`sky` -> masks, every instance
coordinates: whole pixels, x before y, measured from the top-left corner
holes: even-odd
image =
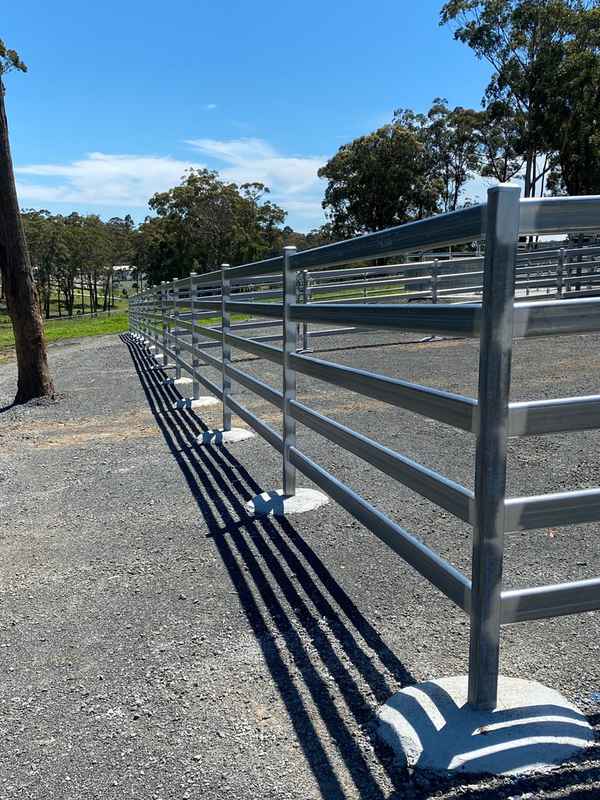
[[[364,0],[247,1],[135,0],[91,3],[69,0],[31,0],[27,3],[5,3],[0,20],[0,36],[28,65],[29,73],[7,75],[7,106],[19,198],[23,208],[45,208],[55,213],[99,213],[104,219],[129,213],[139,222],[148,214],[147,198],[177,184],[188,167],[207,167],[236,182],[260,181],[271,187],[271,198],[288,212],[287,224],[302,232],[323,223],[321,203],[325,184],[316,172],[343,144],[390,121],[397,107],[426,111],[435,96],[446,97],[451,105],[479,106],[490,71],[466,46],[454,41],[450,29],[438,26],[440,1],[381,0],[372,5]],[[467,188],[472,198],[485,190],[481,180]]]

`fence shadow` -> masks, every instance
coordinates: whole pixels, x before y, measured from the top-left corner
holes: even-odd
[[[352,728],[370,728],[373,714],[355,675],[381,704],[399,687],[415,681],[315,553],[287,519],[251,518],[245,510],[245,502],[263,490],[226,446],[200,447],[196,440],[207,428],[191,410],[173,410],[172,405],[181,397],[173,387],[161,383],[167,377],[134,339],[126,335],[121,338],[127,345],[154,418],[191,491],[221,557],[286,708],[300,744],[324,798],[341,800],[348,797],[306,704],[307,696],[331,739],[337,743],[337,749],[361,798],[382,800],[389,795],[381,783],[390,781],[400,789],[406,782],[402,771],[389,769],[387,781],[383,781],[364,754]],[[324,673],[332,676],[354,722],[351,728],[338,711]],[[299,692],[289,668],[273,638],[274,633],[301,672],[306,698]],[[316,668],[314,650],[326,670]],[[385,669],[375,667],[372,650]]]
[[[493,800],[520,791],[542,791],[548,784],[549,776],[499,779],[482,786],[479,777],[436,777],[433,784],[412,775],[392,762],[389,751],[373,736],[373,710],[364,693],[370,692],[378,705],[386,701],[397,688],[416,682],[297,530],[286,518],[252,518],[245,511],[245,502],[264,490],[225,446],[199,446],[197,440],[208,428],[190,409],[174,410],[172,405],[182,398],[174,387],[162,383],[167,376],[137,341],[127,334],[120,337],[127,346],[154,418],[186,481],[226,569],[288,713],[300,746],[322,794],[328,800],[346,800],[347,790],[320,732],[324,729],[333,741],[361,800],[399,800],[407,796],[425,798],[460,787],[461,796],[475,800]],[[569,788],[569,797],[590,800],[598,793],[580,785],[600,780],[600,763],[588,763],[600,757],[598,752],[561,771],[559,786]],[[349,712],[346,719],[340,714],[324,675],[331,677]],[[377,758],[366,756],[355,733],[358,727],[369,735]],[[299,690],[288,664],[290,658],[301,673],[303,692]],[[374,663],[373,650],[381,665]]]

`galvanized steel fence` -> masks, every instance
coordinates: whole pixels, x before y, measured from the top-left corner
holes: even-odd
[[[519,237],[600,230],[600,196],[520,200],[518,187],[500,186],[488,191],[488,203],[304,252],[287,247],[281,256],[162,284],[130,299],[130,330],[158,353],[164,367],[170,361],[178,378],[183,370],[192,376],[194,398],[202,386],[223,403],[223,429],[229,431],[235,414],[282,454],[284,494],[294,496],[298,469],[470,616],[469,703],[480,709],[494,708],[497,697],[500,627],[504,624],[600,609],[600,578],[549,586],[502,590],[504,539],[505,533],[600,520],[600,488],[523,497],[506,497],[507,447],[508,438],[600,428],[600,395],[527,402],[510,402],[512,343],[514,338],[600,331],[600,297],[586,296],[600,291],[600,247],[541,250],[517,255]],[[296,398],[296,375],[300,373],[472,433],[476,438],[476,461],[473,491],[308,407]],[[314,358],[306,353],[310,336],[375,329],[480,338],[479,398],[468,397]],[[304,453],[295,441],[298,422],[443,508],[473,527],[472,570],[469,578]],[[486,256],[367,268],[363,266],[332,270],[340,265],[483,241]],[[232,347],[282,367],[282,392],[232,364]],[[231,393],[234,381],[275,406],[282,413],[282,435],[239,402]],[[241,333],[284,324],[282,333],[245,337]],[[527,291],[553,291],[556,299],[519,297]],[[323,298],[327,293],[366,291],[368,296]],[[374,286],[389,293],[382,297],[368,297]],[[302,327],[316,324],[336,327],[319,331]],[[206,368],[218,370],[219,378],[207,378]],[[268,343],[283,339],[281,349]],[[221,358],[207,351],[219,347]],[[242,321],[232,321],[232,315],[243,315]],[[428,303],[388,301],[424,300]]]

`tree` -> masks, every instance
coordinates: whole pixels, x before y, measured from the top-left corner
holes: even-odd
[[[473,177],[480,166],[480,147],[476,132],[479,121],[479,113],[473,110],[461,107],[449,108],[446,99],[436,97],[427,115],[427,120],[422,129],[425,143],[429,151],[435,174],[442,180],[442,209],[446,212],[456,210],[462,190],[467,181]]]
[[[496,101],[489,104],[486,109],[478,113],[476,129],[480,149],[481,171],[481,176],[494,178],[501,183],[507,182],[520,173],[523,167],[525,160],[522,150],[522,123],[518,114],[506,103],[502,101]]]
[[[180,185],[152,197],[149,202],[157,217],[148,217],[138,230],[136,238],[136,260],[138,268],[143,268],[152,283],[187,275],[192,269],[203,272],[217,268],[223,262],[240,263],[258,260],[280,250],[283,240],[282,225],[287,214],[275,204],[264,199],[269,193],[269,188],[260,183],[249,183],[242,186],[221,181],[216,172],[205,169],[190,169],[184,176]]]
[[[418,131],[420,123],[411,112],[396,112],[396,121],[340,147],[337,153],[319,170],[318,175],[328,180],[323,205],[330,219],[333,236],[341,238],[378,230],[427,216],[438,211],[442,187],[440,180],[434,175],[431,155]]]
[[[448,0],[441,9],[440,22],[455,24],[454,37],[470,46],[479,58],[486,59],[493,69],[493,75],[486,91],[486,100],[490,103],[502,103],[518,121],[522,151],[524,156],[524,195],[529,196],[543,193],[545,180],[551,168],[548,150],[548,122],[547,111],[554,92],[560,92],[557,76],[566,44],[574,37],[577,18],[586,11],[587,4],[581,0]]]
[[[0,269],[5,290],[7,305],[14,332],[18,370],[17,389],[14,403],[23,403],[33,398],[54,395],[54,388],[48,366],[42,318],[17,198],[15,181],[9,142],[8,124],[5,106],[4,75],[12,70],[25,72],[27,68],[15,51],[7,48],[0,39]]]
[[[548,124],[548,145],[554,151],[553,170],[548,182],[549,188],[555,193],[565,192],[572,195],[600,194],[600,7],[582,10],[576,15],[573,27],[576,34],[564,45],[564,53],[556,73],[557,90],[549,97]]]
[[[46,317],[49,318],[51,314],[51,300],[59,288],[58,276],[62,274],[66,268],[69,260],[69,253],[66,243],[65,227],[61,216],[55,217],[46,210],[28,210],[22,214],[22,218],[29,252],[39,297]]]

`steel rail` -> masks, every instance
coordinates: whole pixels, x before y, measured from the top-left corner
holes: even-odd
[[[411,331],[456,335],[457,334],[470,337],[478,335],[480,319],[480,305],[474,304],[387,305],[381,304],[374,307],[348,303],[341,306],[337,304],[322,303],[317,305],[292,304],[290,310],[291,318],[298,322],[324,322],[344,324],[352,324],[362,327],[373,327],[383,329],[399,329]]]
[[[294,369],[301,373],[418,414],[450,425],[469,432],[476,432],[477,401],[470,398],[349,367],[339,365],[304,355],[294,354],[289,358]]]
[[[542,235],[566,233],[572,231],[597,231],[600,226],[600,196],[579,196],[574,197],[530,198],[520,200],[520,219],[519,228],[520,234],[535,234]]]
[[[581,524],[600,520],[600,489],[595,488],[531,496],[507,498],[505,502],[504,523],[505,532],[511,532]]]
[[[283,437],[246,408],[230,396],[228,399],[228,403],[234,413],[243,420],[273,447],[281,454],[283,450]]]
[[[509,436],[523,436],[575,431],[580,431],[600,428],[600,395],[591,395],[558,399],[536,401],[514,402],[509,405]]]
[[[554,617],[591,611],[600,610],[600,578],[595,578],[566,583],[521,589],[502,591],[502,624],[506,624]]]
[[[305,405],[293,400],[290,405],[292,414],[297,421],[308,427],[328,440],[371,464],[387,475],[448,511],[463,521],[470,522],[472,515],[473,492],[430,469],[311,409]]]
[[[276,406],[277,408],[282,409],[283,403],[283,396],[281,392],[276,390],[267,384],[228,364],[225,367],[225,371],[231,378],[268,402]]]
[[[259,303],[231,301],[226,304],[228,309],[233,312],[246,314],[249,316],[260,316],[281,319],[283,314],[283,304],[269,303]]]
[[[436,248],[473,241],[482,237],[482,227],[485,205],[478,205],[361,236],[341,242],[298,252],[292,259],[292,269],[310,269],[316,267],[323,268],[362,260],[393,256],[424,248]]]
[[[558,300],[545,302],[515,303],[513,337],[524,337],[591,332],[600,330],[600,298],[595,300],[581,299]]]
[[[298,450],[297,448],[290,448],[290,460],[299,470],[400,556],[411,566],[435,586],[464,611],[469,609],[471,588],[470,581],[448,562],[369,503],[363,498]]]
[[[283,362],[283,354],[282,350],[262,343],[258,341],[230,334],[226,334],[223,340],[237,348],[243,350],[259,357],[281,365]]]

